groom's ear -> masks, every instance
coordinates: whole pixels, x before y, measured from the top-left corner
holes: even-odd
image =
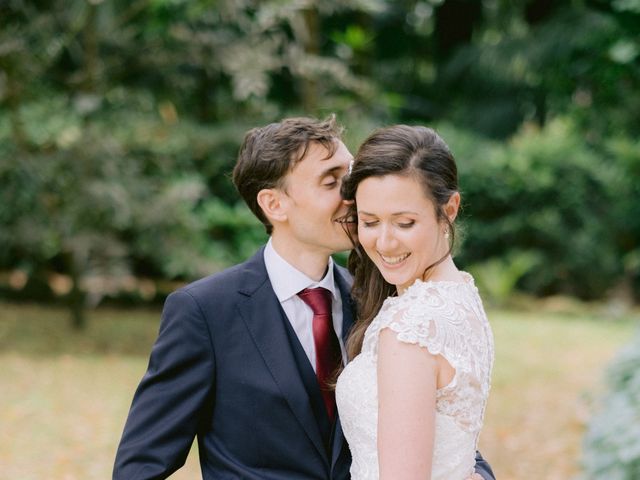
[[[268,220],[272,222],[281,222],[286,221],[287,218],[285,206],[285,202],[283,202],[283,192],[278,189],[261,189],[257,195],[257,200],[258,204],[263,211]]]

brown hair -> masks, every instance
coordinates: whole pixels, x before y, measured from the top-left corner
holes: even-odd
[[[397,125],[377,130],[369,136],[360,147],[355,157],[350,174],[343,180],[342,195],[347,200],[354,200],[359,183],[370,177],[379,177],[391,174],[414,177],[419,180],[424,187],[425,194],[433,202],[438,220],[447,224],[450,232],[448,253],[428,267],[423,274],[424,279],[431,273],[432,269],[446,259],[451,252],[455,237],[454,225],[445,213],[444,208],[451,196],[458,191],[457,168],[453,157],[447,145],[434,130],[425,127],[415,126]],[[347,345],[348,357],[352,358],[361,351],[365,331],[380,309],[385,299],[396,294],[396,287],[386,281],[353,236],[354,248],[349,256],[348,267],[354,277],[352,296],[356,303],[358,314],[358,319],[350,333]],[[356,208],[355,201],[351,207],[350,218],[355,217]]]
[[[328,150],[328,158],[334,154],[343,129],[337,123],[333,114],[323,120],[302,117],[285,119],[280,122],[249,130],[244,137],[233,172],[233,182],[236,188],[250,209],[263,224],[268,234],[271,234],[273,228],[258,203],[257,196],[262,189],[277,188],[284,188],[284,177],[305,155],[311,142],[318,142]]]

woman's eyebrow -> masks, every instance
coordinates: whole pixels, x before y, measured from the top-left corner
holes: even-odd
[[[393,216],[400,216],[408,214],[418,215],[418,213],[413,211],[401,211],[399,212],[395,212],[390,215]],[[377,216],[373,213],[372,213],[364,211],[359,211],[356,213],[371,216]]]

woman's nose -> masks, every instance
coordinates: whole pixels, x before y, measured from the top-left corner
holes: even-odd
[[[380,233],[377,239],[377,248],[379,252],[386,253],[392,253],[394,247],[396,243],[393,233],[389,227],[384,226],[380,229]]]

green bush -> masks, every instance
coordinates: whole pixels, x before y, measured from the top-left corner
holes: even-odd
[[[632,288],[635,295],[635,301],[640,300],[640,201],[637,201],[640,197],[640,140],[623,137],[614,138],[607,142],[607,153],[619,163],[621,168],[616,179],[615,198],[616,200],[612,206],[612,214],[616,224],[614,232],[624,269],[624,286]]]
[[[246,255],[248,237],[255,236],[256,226],[249,228],[248,213],[232,204],[238,199],[227,176],[243,131],[244,125],[221,124],[214,129],[187,119],[179,120],[166,102],[160,102],[143,93],[118,91],[105,96],[70,96],[51,93],[48,98],[23,103],[20,108],[22,143],[15,140],[15,123],[5,111],[0,112],[0,270],[18,270],[29,278],[22,287],[0,291],[4,295],[40,300],[53,298],[51,290],[73,309],[74,325],[83,326],[82,310],[103,300],[136,292],[136,278],[149,279],[187,280],[200,277],[225,267]],[[213,213],[212,205],[220,205]]]
[[[473,276],[477,285],[486,301],[495,306],[503,306],[508,303],[517,286],[518,281],[528,272],[541,262],[540,257],[528,252],[511,251],[506,253],[503,257],[495,257],[485,261],[474,264],[468,269]]]
[[[640,478],[640,333],[619,354],[607,371],[608,394],[603,398],[602,409],[590,420],[584,441],[583,454],[584,480],[635,480]]]
[[[197,128],[185,134],[185,126],[174,126],[162,121],[152,108],[128,110],[113,108],[117,102],[106,105],[100,113],[84,110],[65,96],[51,96],[50,100],[24,104],[21,110],[27,146],[22,148],[14,144],[5,116],[0,115],[0,142],[5,145],[6,153],[0,160],[0,180],[4,188],[0,192],[0,216],[4,227],[0,239],[0,265],[14,267],[16,262],[45,264],[64,273],[75,268],[81,277],[93,270],[114,276],[133,267],[140,259],[152,273],[158,272],[169,277],[199,274],[205,259],[200,247],[203,228],[193,210],[207,196],[206,181],[193,165],[194,161],[186,151],[199,140]],[[127,102],[139,107],[144,103],[140,97],[130,96]]]
[[[529,263],[518,282],[519,287],[537,295],[561,293],[587,298],[603,297],[620,276],[624,267],[614,233],[619,225],[615,213],[615,205],[629,203],[629,199],[619,196],[621,166],[611,158],[592,149],[567,120],[558,119],[542,129],[526,128],[505,145],[478,142],[476,149],[468,138],[447,138],[458,159],[463,200],[462,220],[465,236],[458,258],[463,266],[486,262],[495,258],[505,258],[509,252],[518,251],[540,260]],[[457,152],[458,140],[462,148]]]

